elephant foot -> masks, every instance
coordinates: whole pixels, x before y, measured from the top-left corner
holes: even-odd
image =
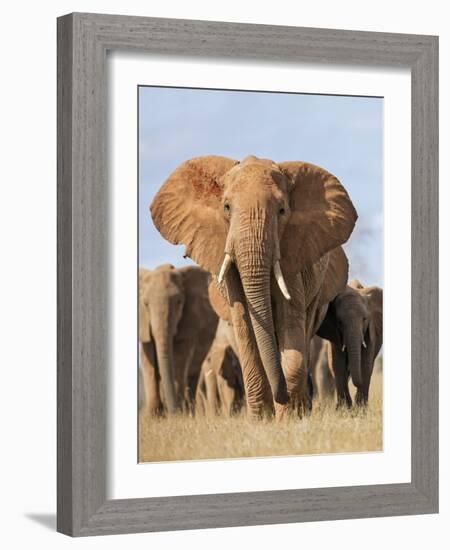
[[[337,403],[336,406],[336,410],[339,410],[344,408],[351,409],[353,405],[352,400],[350,396],[346,396],[344,397],[338,397]]]
[[[259,395],[257,399],[250,398],[248,395],[245,404],[247,417],[251,420],[257,420],[257,421],[274,417],[274,407],[272,397],[268,398],[261,399]]]
[[[155,407],[146,407],[143,412],[144,412],[145,416],[150,419],[157,417],[161,417],[163,415],[163,411],[162,406],[157,406]]]
[[[363,408],[367,407],[368,403],[368,396],[365,392],[358,390],[357,391],[355,401],[357,406]]]
[[[305,417],[310,416],[312,411],[312,402],[308,399],[302,399],[291,405],[290,410],[290,415],[301,420]]]
[[[274,415],[274,411],[272,407],[265,406],[260,408],[254,409],[247,407],[247,418],[252,421],[260,421],[266,419],[271,419]]]
[[[308,416],[311,414],[313,405],[312,400],[312,398],[310,394],[306,394],[301,400],[300,405],[300,416],[304,416],[302,415]]]
[[[275,420],[278,422],[283,421],[288,416],[289,412],[289,402],[285,404],[281,404],[274,402],[275,414]]]

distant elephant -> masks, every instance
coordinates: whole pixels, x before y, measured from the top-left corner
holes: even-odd
[[[367,287],[354,279],[334,300],[329,307],[325,318],[317,333],[331,342],[328,356],[335,376],[338,402],[339,406],[345,404],[352,407],[352,399],[349,392],[348,379],[350,375],[356,390],[356,405],[366,405],[368,401],[370,382],[375,360],[382,346],[383,330],[383,290],[376,286]]]
[[[278,419],[291,410],[300,413],[308,404],[307,386],[309,342],[325,314],[327,305],[347,284],[348,262],[340,245],[346,241],[352,232],[357,216],[349,196],[336,177],[319,167],[303,162],[275,162],[250,156],[239,162],[225,157],[207,156],[187,160],[172,173],[157,193],[151,205],[151,214],[156,227],[170,243],[187,245],[185,254],[211,273],[217,289],[227,304],[234,331],[243,376],[248,415],[257,418],[274,412]]]
[[[210,305],[207,292],[209,274],[195,265],[177,269],[168,263],[153,270],[139,269],[139,338],[141,345],[141,365],[147,413],[158,414],[165,410],[169,413],[174,413],[177,409],[189,407],[190,397],[190,386],[195,388],[202,363],[214,338],[218,319]]]
[[[215,337],[207,356],[203,362],[196,393],[196,410],[208,414],[216,414],[220,412],[228,416],[241,409],[243,397],[243,380],[238,358],[233,348],[235,348],[233,328],[227,321],[220,318]]]
[[[310,358],[309,363],[313,388],[313,396],[323,401],[334,398],[335,392],[335,380],[328,361],[328,353],[327,349],[329,344],[330,343],[316,335],[311,341],[310,346]]]

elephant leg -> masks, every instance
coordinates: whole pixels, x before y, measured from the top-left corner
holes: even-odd
[[[309,367],[309,371],[311,374],[313,389],[313,396],[315,400],[317,398],[321,401],[325,401],[333,398],[335,393],[335,383],[334,378],[328,365],[327,352],[327,345],[324,343],[320,345],[320,349],[317,349],[317,342],[311,341],[311,347],[313,347],[313,352],[310,351]]]
[[[320,394],[319,378],[318,376],[319,372],[318,365],[318,359],[320,352],[319,347],[319,343],[316,339],[312,339],[310,343],[308,366],[311,379],[312,387],[312,392],[313,398],[317,398]]]
[[[310,359],[309,362],[309,369],[311,377],[312,389],[313,397],[316,398],[320,395],[320,391],[318,375],[318,366],[316,362]]]
[[[259,354],[254,336],[250,326],[250,319],[244,307],[241,303],[235,302],[231,309],[234,331],[242,373],[245,397],[247,408],[247,413],[250,418],[257,419],[263,417],[266,411],[273,413],[272,397],[270,387]]]
[[[235,399],[235,390],[229,386],[226,380],[219,376],[219,379],[217,380],[218,394],[219,392],[222,413],[228,416],[232,416]]]
[[[237,275],[231,268],[227,275],[227,286],[233,330],[242,373],[248,416],[253,419],[261,419],[266,413],[273,414],[274,408],[272,394],[266,374],[260,357],[247,308],[245,304],[245,297]]]
[[[198,380],[195,395],[195,410],[196,414],[206,414],[206,392],[205,375],[204,370],[206,363],[206,358],[201,369],[200,375]]]
[[[363,407],[367,406],[368,402],[371,377],[373,369],[374,360],[373,359],[373,350],[371,345],[367,348],[362,348],[361,357],[361,371],[362,383],[361,387],[357,389],[355,400],[356,404]]]
[[[328,359],[333,371],[335,379],[337,396],[337,406],[339,407],[346,406],[350,408],[353,405],[348,386],[348,380],[349,376],[346,364],[345,354],[335,344],[329,343],[328,346]]]
[[[152,342],[141,344],[141,368],[145,398],[145,409],[148,415],[156,415],[161,413],[162,409],[159,387],[159,375],[157,371],[155,347]]]
[[[227,364],[222,364],[222,367],[217,374],[216,378],[217,382],[217,387],[220,403],[222,413],[229,417],[233,414],[237,398],[237,393],[236,388],[237,382],[235,382],[224,375],[224,371],[225,367],[229,371],[233,368],[230,364],[231,360],[229,353],[224,353],[224,361]]]
[[[229,366],[233,373],[232,379],[234,380],[231,388],[232,400],[230,407],[230,414],[237,413],[242,408],[244,395],[243,394],[243,388],[242,371],[239,363],[237,346],[232,325],[226,322],[225,327],[226,342],[230,347],[228,354],[228,360],[232,362]],[[221,384],[219,387],[219,396],[220,394],[220,390]],[[230,387],[227,382],[227,387]]]
[[[291,409],[295,410],[301,417],[303,413],[311,412],[312,407],[312,392],[308,391],[308,372],[305,359],[305,353],[297,349],[286,349],[281,352],[281,358],[283,370],[285,374]]]
[[[212,416],[218,414],[219,410],[219,404],[217,382],[216,374],[214,368],[213,364],[212,357],[210,357],[206,364],[205,373],[206,401],[206,409],[208,414]]]
[[[185,412],[193,412],[193,397],[190,393],[188,382],[188,374],[190,365],[194,352],[194,344],[195,343],[177,338],[174,341],[174,374],[176,393],[178,402],[181,403],[181,409]]]
[[[223,377],[223,369],[227,367],[226,362],[230,360],[226,344],[222,341],[216,340],[216,341],[211,350],[211,369],[212,371],[211,378],[214,384],[214,392],[210,393],[218,400],[215,404],[216,411],[219,412],[219,409],[223,413],[230,414],[229,391],[227,380]]]
[[[191,367],[195,354],[195,344],[191,343],[185,364],[182,381],[181,381],[183,401],[185,410],[189,412],[193,412],[194,408],[194,398],[189,381],[189,374]]]
[[[317,364],[317,373],[320,398],[324,400],[332,399],[334,397],[336,388],[335,380],[329,366],[327,355],[326,346],[322,346]]]
[[[297,412],[300,416],[304,413],[310,413],[312,406],[311,392],[308,389],[308,367],[306,358],[308,357],[309,350],[306,349],[306,341],[302,330],[297,327],[286,329],[283,335],[281,349],[281,361],[283,370],[286,380],[290,401],[290,407]]]
[[[364,387],[365,386],[358,388],[356,394],[355,398],[355,402],[358,407],[366,407],[368,403],[368,400],[369,390],[368,386]]]
[[[273,412],[273,402],[270,387],[260,358],[255,339],[247,323],[243,322],[235,322],[236,339],[238,346],[247,408],[247,412],[250,418],[258,419],[264,416],[266,411]]]

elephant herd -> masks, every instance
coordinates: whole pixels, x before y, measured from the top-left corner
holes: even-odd
[[[250,156],[239,162],[225,157],[208,156],[194,158],[183,163],[169,176],[150,205],[152,220],[160,233],[169,243],[186,245],[185,255],[199,265],[179,268],[166,264],[152,270],[139,269],[139,321],[140,359],[146,411],[151,415],[168,414],[183,411],[193,414],[221,412],[230,415],[244,407],[249,418],[301,416],[311,410],[315,395],[335,395],[338,406],[354,406],[348,385],[350,377],[356,389],[355,406],[367,406],[373,365],[382,345],[382,289],[375,286],[366,286],[355,280],[348,283],[348,261],[342,246],[350,237],[358,217],[349,196],[336,177],[320,167],[300,161],[278,163]]]

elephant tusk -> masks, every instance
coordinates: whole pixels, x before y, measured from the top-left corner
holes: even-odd
[[[346,346],[347,345],[343,344],[342,349],[341,351],[344,352],[346,348]]]
[[[232,262],[232,260],[230,254],[226,253],[225,254],[224,260],[219,273],[218,279],[218,283],[221,284]]]
[[[283,295],[287,300],[291,300],[291,297],[286,286],[286,285],[281,269],[279,261],[277,260],[274,265],[274,273],[279,287]]]
[[[368,348],[367,347],[366,343],[363,337],[362,344],[364,348]]]

